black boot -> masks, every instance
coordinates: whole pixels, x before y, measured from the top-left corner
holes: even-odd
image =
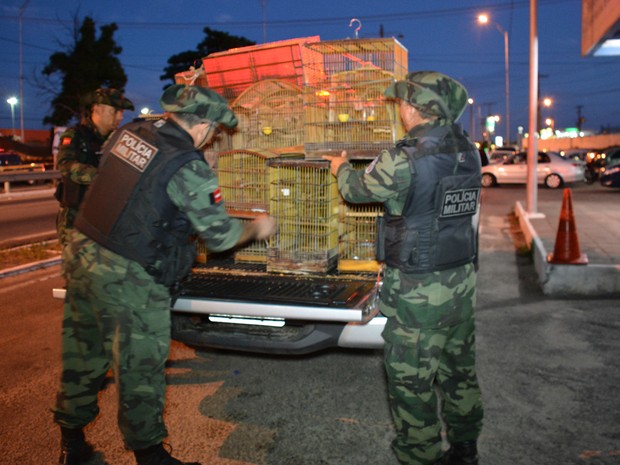
[[[85,439],[82,429],[73,429],[61,427],[61,453],[59,461],[60,465],[82,465],[87,463],[94,455],[94,449]]]
[[[451,444],[451,447],[443,458],[443,463],[447,465],[478,465],[478,460],[477,445],[476,441],[464,441],[466,442],[455,443]]]
[[[134,452],[136,459],[138,465],[201,465],[200,463],[194,462],[183,462],[171,456],[169,452],[163,447],[163,444],[158,444],[144,449],[136,450]]]

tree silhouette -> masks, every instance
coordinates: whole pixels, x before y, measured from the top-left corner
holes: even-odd
[[[85,17],[80,28],[76,17],[73,35],[73,41],[64,52],[56,52],[51,55],[48,63],[42,71],[43,75],[47,77],[45,88],[55,96],[51,101],[51,115],[44,116],[43,123],[62,126],[67,124],[74,119],[78,119],[84,112],[83,97],[88,93],[100,87],[112,87],[123,91],[127,81],[127,76],[118,57],[123,48],[116,44],[113,37],[118,25],[114,23],[100,26],[100,34],[97,38],[95,22],[89,17]]]
[[[160,80],[164,81],[169,80],[172,82],[166,84],[164,88],[174,83],[176,74],[187,70],[192,66],[199,68],[201,59],[212,53],[229,50],[233,48],[254,45],[255,43],[243,37],[231,35],[225,32],[214,30],[206,26],[203,30],[206,36],[204,40],[198,44],[196,50],[190,51],[185,51],[172,56],[167,61],[168,65],[164,70],[164,74],[160,76]]]

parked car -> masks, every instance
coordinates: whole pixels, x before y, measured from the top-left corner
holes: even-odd
[[[0,152],[0,167],[16,166],[23,165],[21,158],[17,153],[11,152]]]
[[[490,163],[497,163],[505,161],[516,153],[515,149],[511,147],[503,147],[494,150],[489,153],[489,159]]]
[[[605,167],[620,164],[620,146],[613,146],[607,148],[603,150],[601,156],[602,162],[602,166]]]
[[[600,175],[599,180],[602,186],[609,187],[616,187],[616,188],[620,187],[620,164],[616,164],[606,168],[604,172]]]
[[[537,177],[539,184],[543,184],[549,188],[558,188],[564,185],[564,183],[581,182],[585,181],[585,171],[582,163],[569,161],[562,158],[557,152],[538,152]],[[482,168],[482,185],[485,187],[490,187],[505,183],[527,183],[527,152],[520,152],[508,157],[505,161],[491,164]]]

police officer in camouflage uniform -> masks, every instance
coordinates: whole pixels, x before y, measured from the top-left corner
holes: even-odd
[[[399,462],[410,465],[436,464],[469,465],[478,463],[476,442],[481,430],[483,410],[475,366],[474,310],[476,294],[477,225],[480,188],[480,159],[476,148],[456,122],[466,106],[467,93],[460,83],[438,72],[421,71],[408,74],[404,80],[396,82],[386,90],[385,96],[399,102],[401,119],[408,133],[392,150],[385,150],[363,171],[355,171],[347,161],[345,152],[339,157],[323,157],[329,160],[343,198],[350,202],[383,202],[386,212],[380,226],[378,257],[385,262],[385,273],[380,298],[380,309],[388,318],[383,335],[385,342],[385,365],[388,381],[389,402],[398,435],[392,445]],[[451,448],[442,454],[441,423],[438,414],[438,404]]]
[[[123,95],[121,91],[111,88],[99,88],[85,97],[84,104],[86,109],[81,121],[78,125],[70,128],[61,135],[57,161],[57,168],[61,174],[61,179],[55,195],[61,207],[57,215],[57,229],[59,240],[64,246],[67,240],[67,231],[72,228],[77,209],[83,198],[85,191],[96,173],[100,158],[102,145],[111,133],[118,127],[122,120],[124,110],[134,110],[134,104]]]
[[[212,141],[221,126],[232,129],[238,122],[224,99],[209,89],[174,84],[163,92],[160,102],[168,117],[157,121],[137,121],[120,127],[106,143],[98,174],[85,196],[63,254],[67,284],[62,336],[63,369],[53,418],[61,428],[61,463],[83,464],[94,455],[93,447],[84,439],[83,428],[98,415],[97,396],[108,370],[112,369],[119,396],[118,422],[126,447],[134,452],[138,465],[182,465],[161,444],[168,434],[163,421],[165,389],[164,367],[170,347],[170,308],[171,288],[189,272],[196,256],[195,246],[189,242],[190,235],[198,234],[212,251],[222,251],[247,241],[268,238],[275,230],[275,219],[265,215],[247,224],[229,217],[224,207],[216,177],[205,161],[200,148]]]

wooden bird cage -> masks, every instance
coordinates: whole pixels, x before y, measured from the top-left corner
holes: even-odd
[[[376,259],[377,221],[379,217],[383,215],[384,208],[382,203],[364,203],[360,204],[347,202],[341,198],[339,239],[338,250],[338,271],[343,272],[375,272],[379,270],[380,264]],[[352,161],[351,163],[354,169],[359,170],[363,169],[370,163],[362,161]]]
[[[278,157],[277,153],[266,150],[232,150],[219,153],[217,157],[217,174],[223,200],[229,213],[233,214],[237,211],[260,211],[264,212],[269,211],[269,190],[266,160]]]
[[[270,200],[270,214],[277,220],[278,232],[270,238],[267,253],[267,270],[273,272],[296,273],[328,272],[336,266],[338,247],[338,215],[339,197],[336,178],[331,174],[328,161],[319,161],[271,159],[267,162],[268,168]]]
[[[232,149],[276,148],[302,146],[304,141],[303,112],[303,99],[301,87],[295,84],[282,80],[266,80],[254,84],[243,92],[233,103],[231,107],[238,119],[239,123],[232,137]]]
[[[324,154],[337,154],[346,149],[351,158],[372,158],[382,149],[391,147],[405,133],[399,118],[396,102],[384,99],[383,93],[394,81],[404,77],[407,72],[407,51],[396,39],[362,39],[356,40],[330,41],[304,44],[316,53],[310,57],[320,57],[316,63],[308,63],[307,67],[314,70],[308,74],[321,77],[304,86],[304,104],[305,152],[308,159],[320,158]]]

